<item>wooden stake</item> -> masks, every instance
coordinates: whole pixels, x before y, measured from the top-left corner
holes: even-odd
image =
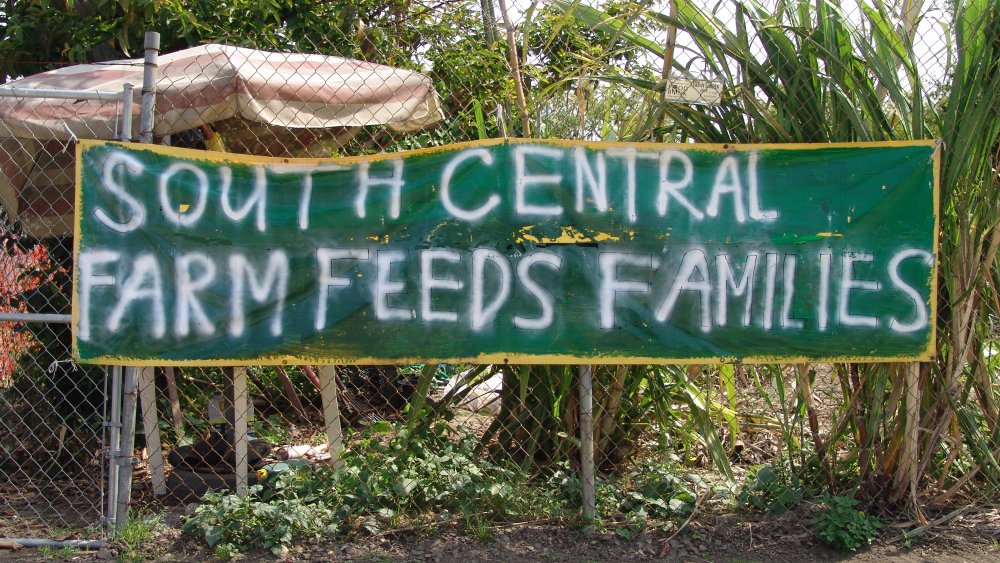
[[[247,435],[248,425],[247,367],[238,367],[233,370],[233,402],[234,420],[233,418],[235,461],[236,491],[238,495],[246,495],[248,487],[248,439]]]
[[[155,368],[149,367],[142,367],[139,373],[139,394],[146,448],[148,452],[149,466],[154,495],[161,496],[166,494],[165,469],[164,460],[158,424],[158,415],[156,407],[155,391]]]
[[[583,505],[583,514],[585,519],[593,520],[596,516],[595,466],[594,455],[593,402],[592,365],[582,365],[580,369],[579,389],[580,401],[581,470]]]
[[[171,410],[171,418],[175,433],[177,442],[180,443],[183,439],[184,435],[183,422],[183,415],[180,406],[175,374],[175,368],[171,367],[164,367],[163,371],[166,382],[166,388]]]
[[[336,378],[336,366],[326,365],[319,368],[319,377],[324,416],[331,457],[334,467],[339,467],[343,464],[342,455],[344,449],[339,407],[338,392]]]

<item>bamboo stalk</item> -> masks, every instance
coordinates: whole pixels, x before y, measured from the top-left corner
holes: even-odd
[[[598,459],[602,459],[606,451],[611,434],[621,406],[621,401],[624,389],[625,378],[628,373],[628,367],[623,365],[616,366],[614,377],[611,388],[608,393],[608,406],[600,420],[600,436],[597,448],[597,453]]]
[[[944,488],[944,484],[950,473],[952,465],[957,461],[962,451],[962,444],[958,426],[953,417],[945,417],[941,416],[941,422],[950,423],[952,428],[952,432],[948,434],[947,438],[942,438],[943,432],[946,427],[940,424],[935,430],[928,442],[929,446],[924,450],[929,452],[936,451],[939,442],[947,441],[952,446],[945,461],[942,465],[941,474],[937,486],[938,490]],[[927,455],[921,463],[919,474],[925,474],[933,456]]]
[[[889,444],[881,453],[877,466],[880,467],[883,475],[894,476],[898,470],[900,462],[899,454],[903,449],[902,443],[906,438],[903,426],[906,422],[905,416],[893,416],[897,411],[906,391],[905,364],[889,364],[887,372],[892,374],[891,380],[892,388],[889,399],[882,410],[884,414],[884,420],[888,421],[893,426],[888,430]]]
[[[974,370],[975,384],[975,388],[980,406],[987,421],[987,427],[996,429],[998,416],[997,407],[993,392],[994,385],[990,378],[990,374],[981,358],[977,358],[976,366]]]
[[[866,420],[864,400],[862,400],[859,404],[855,417],[857,430],[859,454],[858,455],[858,462],[860,470],[863,474],[868,471],[868,465],[872,455],[869,434],[869,428]],[[864,385],[860,379],[859,364],[849,364],[849,369],[852,391],[852,393],[861,394],[865,392]]]
[[[921,391],[919,383],[919,373],[920,367],[918,363],[906,364],[905,371],[906,403],[905,413],[905,427],[899,466],[894,475],[893,492],[891,497],[894,501],[898,501],[909,492],[915,519],[922,525],[926,522],[926,518],[919,507],[917,496],[919,444],[919,412]]]
[[[282,366],[276,366],[275,369],[284,392],[295,413],[297,419],[302,422],[307,421],[307,414],[299,398],[295,388],[285,370]]]
[[[672,66],[676,44],[677,27],[672,23],[668,25],[667,34],[664,45],[664,52],[661,73],[661,81],[663,85],[663,90],[659,94],[659,102],[660,106],[658,110],[657,123],[657,127],[662,127],[665,119],[666,115],[662,107],[666,102],[666,92]],[[676,0],[669,0],[669,16],[672,21],[676,20],[677,14],[677,4]],[[658,140],[663,141],[662,133]]]
[[[518,104],[521,114],[522,130],[524,137],[531,138],[530,118],[528,113],[518,53],[514,36],[514,28],[511,22],[505,0],[498,0],[507,40],[511,70],[515,82],[517,99]]]
[[[610,399],[608,386],[603,384],[601,380],[601,367],[605,368],[605,371],[610,371],[609,366],[603,366],[597,365],[593,366],[592,377],[596,382],[593,386],[593,416],[592,414],[595,449],[596,451],[602,438],[603,420],[608,408]],[[577,377],[573,370],[569,370],[569,375],[575,379]],[[595,455],[595,459],[601,459],[599,450]]]
[[[822,466],[827,482],[828,489],[831,495],[836,495],[836,484],[830,464],[826,454],[826,447],[819,430],[818,418],[812,396],[811,386],[809,380],[809,364],[799,364],[797,371],[798,386],[801,397],[806,407],[809,428],[817,452],[817,456]]]

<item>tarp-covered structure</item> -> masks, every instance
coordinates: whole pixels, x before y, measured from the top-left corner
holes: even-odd
[[[159,56],[153,136],[159,139],[208,125],[221,137],[228,151],[275,156],[329,156],[365,126],[386,126],[402,132],[424,128],[443,118],[438,98],[429,77],[417,72],[367,62],[313,54],[276,53],[216,44],[209,44]],[[0,98],[0,202],[11,219],[16,217],[25,233],[39,238],[72,234],[74,139],[120,139],[121,102],[30,98]],[[122,91],[125,83],[133,83],[135,100],[132,139],[138,136],[143,59],[136,59],[70,66],[27,77],[4,85],[11,88]]]

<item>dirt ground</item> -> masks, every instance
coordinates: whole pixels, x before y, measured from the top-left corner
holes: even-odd
[[[254,553],[238,556],[237,561],[256,562],[279,561],[415,561],[439,563],[467,563],[477,561],[587,562],[592,561],[682,561],[745,562],[841,561],[960,562],[1000,561],[1000,509],[977,509],[966,512],[946,524],[926,530],[921,536],[905,542],[899,529],[888,526],[873,546],[854,553],[841,553],[825,547],[814,538],[807,508],[774,517],[746,514],[701,515],[677,535],[653,530],[627,540],[609,529],[586,533],[573,524],[540,522],[489,528],[473,537],[458,526],[442,527],[431,533],[403,532],[335,541],[312,541],[293,546],[286,554]],[[143,549],[143,560],[169,562],[214,560],[212,552],[201,543],[180,534],[178,527],[168,525],[158,530]],[[118,559],[119,552],[114,548],[97,552],[79,552],[69,557],[54,558],[36,550],[0,551],[0,561],[97,561]],[[167,518],[167,524],[177,524],[178,514]]]

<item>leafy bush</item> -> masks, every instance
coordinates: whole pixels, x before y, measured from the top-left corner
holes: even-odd
[[[737,501],[742,505],[747,506],[756,511],[769,512],[775,515],[779,515],[800,504],[803,500],[805,492],[802,486],[785,467],[778,465],[765,465],[753,467],[737,496]]]
[[[878,518],[867,515],[863,510],[857,509],[858,500],[850,497],[840,496],[827,496],[823,503],[828,507],[820,513],[816,523],[816,534],[825,543],[837,549],[844,551],[855,551],[861,546],[871,544],[877,534],[881,524]]]
[[[628,540],[647,528],[670,525],[690,515],[695,508],[699,494],[708,494],[708,485],[695,474],[685,474],[673,463],[659,459],[642,461],[619,478],[597,481],[598,514],[604,518],[609,518],[615,532]],[[566,490],[573,493],[579,503],[580,488],[577,480],[574,488]]]
[[[264,501],[261,495],[264,487],[253,485],[246,496],[215,492],[206,493],[203,502],[187,520],[183,528],[184,532],[201,537],[211,547],[215,547],[218,554],[234,555],[238,551],[266,549],[278,554],[295,539],[307,537],[318,537],[325,532],[336,532],[337,519],[332,511],[324,502],[305,502],[298,498],[272,498]]]
[[[294,540],[349,532],[359,527],[374,533],[385,526],[397,526],[404,518],[417,519],[429,514],[436,514],[436,520],[474,517],[507,520],[531,516],[550,516],[561,512],[567,503],[560,491],[531,483],[520,472],[501,467],[475,454],[476,438],[466,433],[454,431],[442,422],[427,427],[403,428],[389,437],[396,428],[386,423],[378,423],[355,441],[353,447],[343,455],[344,465],[338,469],[304,467],[278,476],[269,487],[253,486],[246,497],[225,493],[209,493],[184,526],[184,532],[200,537],[219,554],[232,556],[235,552],[268,549],[277,554]]]
[[[351,448],[343,454],[343,465],[337,469],[300,467],[269,479],[265,486],[253,486],[245,497],[224,493],[209,493],[183,526],[186,533],[200,537],[224,560],[242,551],[266,549],[278,554],[296,539],[345,535],[361,530],[372,532],[403,525],[432,526],[444,522],[464,522],[467,532],[476,537],[489,537],[491,523],[541,518],[578,517],[580,504],[580,479],[566,464],[556,465],[548,475],[532,475],[513,465],[501,465],[478,452],[479,438],[464,431],[452,429],[445,421],[399,427],[381,421],[351,439]],[[646,528],[650,521],[669,521],[687,516],[692,511],[701,481],[693,476],[680,477],[673,464],[661,461],[641,463],[619,479],[598,482],[601,515],[625,520],[614,529],[627,537]]]
[[[675,469],[663,464],[645,463],[640,465],[629,474],[632,480],[632,487],[625,494],[625,499],[620,508],[621,512],[627,514],[639,514],[662,518],[686,517],[693,510],[697,495],[696,486],[703,484],[698,476],[690,475],[686,480],[678,475]]]

